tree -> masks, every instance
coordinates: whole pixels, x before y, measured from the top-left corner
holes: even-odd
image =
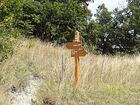
[[[108,10],[105,6],[105,4],[101,4],[103,5],[98,6],[97,13],[95,14],[96,20],[97,23],[101,25],[105,25],[109,23],[111,21],[112,17],[111,15],[112,13],[108,11]]]
[[[99,6],[97,10],[97,13],[95,15],[96,19],[96,23],[97,23],[100,28],[101,26],[100,31],[100,35],[98,37],[97,46],[97,50],[101,52],[102,52],[102,54],[108,53],[112,53],[111,48],[112,47],[110,37],[110,32],[111,28],[110,30],[112,17],[111,15],[111,11],[110,13],[107,8],[106,8],[104,4],[103,4]]]
[[[140,18],[139,11],[140,8],[136,5],[134,5],[139,3],[137,2],[133,3],[132,1],[129,5],[129,9],[128,7],[123,9],[124,10],[119,10],[116,8],[112,13],[108,11],[104,4],[100,5],[97,10],[97,12],[95,15],[96,19],[96,23],[93,24],[97,24],[102,28],[100,28],[98,37],[96,38],[97,42],[95,45],[97,49],[97,51],[101,52],[103,54],[114,54],[118,53],[129,54],[133,54],[140,51],[140,36],[139,32],[140,26],[139,22]],[[93,29],[94,31],[94,28]]]
[[[88,22],[91,18],[91,14],[87,7],[86,2],[91,0],[26,0],[28,1],[22,0],[17,0],[19,1],[13,0],[6,0],[1,2],[2,6],[0,8],[0,22],[1,22],[6,23],[8,27],[17,28],[23,30],[24,34],[27,36],[33,35],[42,39],[42,40],[60,43],[63,43],[72,40],[73,38],[72,34],[74,34],[76,30],[77,30],[81,31],[83,36],[87,35],[86,32],[86,27]],[[9,20],[5,22],[4,22],[5,20]]]
[[[140,1],[138,0],[127,0],[129,1],[128,8],[129,8],[132,15],[130,18],[130,23],[131,29],[133,33],[132,33],[135,37],[135,42],[134,51],[137,52],[135,51],[140,52]]]
[[[134,41],[134,37],[130,31],[131,29],[129,23],[130,25],[130,13],[128,9],[127,8],[122,10],[118,10],[117,7],[113,12],[114,17],[113,20],[114,25],[113,29],[114,29],[112,33],[114,35],[113,44],[113,49],[116,54],[117,52],[130,54],[134,53],[133,51]]]

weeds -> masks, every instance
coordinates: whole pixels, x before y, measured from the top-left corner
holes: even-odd
[[[18,47],[16,51],[13,56],[8,59],[0,65],[0,74],[3,78],[1,82],[5,80],[4,85],[0,85],[1,87],[8,86],[5,88],[10,88],[11,85],[15,84],[15,87],[19,81],[20,82],[27,83],[23,81],[29,81],[23,76],[27,73],[31,73],[42,78],[43,78],[43,83],[36,95],[38,100],[33,104],[37,105],[41,105],[49,99],[53,102],[59,103],[61,105],[140,105],[140,82],[139,84],[140,78],[140,56],[132,56],[134,57],[126,56],[122,57],[118,56],[105,56],[99,55],[97,56],[90,54],[80,59],[81,67],[81,76],[80,87],[76,90],[74,83],[74,59],[70,55],[70,51],[62,47],[55,47],[51,44],[47,43],[47,44],[42,42],[38,40],[26,40],[22,42],[21,47]],[[64,61],[65,72],[64,77],[65,77],[63,82],[60,78],[61,74],[61,55],[64,55],[65,63]],[[3,89],[0,90],[3,91]]]

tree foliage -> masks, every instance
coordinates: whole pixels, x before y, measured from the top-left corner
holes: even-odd
[[[130,54],[139,53],[140,51],[140,29],[140,8],[138,5],[139,3],[135,1],[131,1],[127,8],[122,9],[124,10],[119,10],[117,7],[114,11],[110,12],[108,10],[105,6],[104,4],[100,5],[97,10],[97,12],[95,15],[96,19],[94,23],[92,22],[90,22],[88,30],[88,35],[93,36],[95,36],[90,38],[90,43],[95,46],[96,46],[96,50],[100,53],[105,54],[114,54],[118,53],[123,54]],[[92,23],[92,27],[91,29],[91,25]],[[89,34],[93,33],[92,34],[92,35]],[[96,39],[96,44],[95,42]]]
[[[89,10],[87,9],[87,5],[84,3],[89,0],[33,0],[27,0],[26,2],[23,0],[7,0],[3,5],[1,8],[2,8],[0,14],[2,14],[0,18],[1,18],[1,21],[11,18],[14,19],[9,23],[14,24],[11,26],[21,29],[28,35],[35,35],[35,36],[40,38],[43,40],[51,41],[53,42],[55,41],[59,43],[62,43],[72,39],[71,35],[74,34],[74,31],[78,30],[82,32],[84,32],[86,28],[87,22],[87,21],[91,19],[91,14]]]
[[[130,25],[132,31],[133,29],[133,34],[135,37],[135,51],[140,52],[140,1],[138,0],[129,0],[129,4],[128,7],[130,10],[132,14],[132,16],[130,18]]]
[[[97,8],[97,12],[95,15],[95,20],[91,18],[92,16],[91,12],[88,9],[88,2],[94,0],[25,0],[2,0],[0,3],[0,30],[1,34],[0,38],[3,40],[6,38],[7,42],[11,43],[10,41],[11,37],[10,36],[8,41],[7,37],[15,30],[15,32],[22,32],[27,37],[34,36],[44,41],[55,42],[59,44],[62,44],[73,40],[75,31],[77,30],[81,32],[82,38],[87,44],[90,51],[92,51],[103,54],[115,54],[119,53],[130,54],[139,53],[140,51],[140,0],[128,0],[128,6],[120,11],[117,7],[114,11],[109,12],[104,3]],[[1,40],[1,46],[5,45]],[[9,47],[0,47],[2,48],[7,48]]]

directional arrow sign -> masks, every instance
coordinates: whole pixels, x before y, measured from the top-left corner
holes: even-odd
[[[79,56],[85,56],[87,53],[85,50],[81,49],[77,50],[73,50],[71,53],[71,57],[75,57],[76,55]]]
[[[67,43],[66,47],[69,49],[78,49],[82,47],[82,43],[80,42],[71,42]]]
[[[78,51],[78,56],[84,56],[88,53],[84,50],[83,49],[79,50]]]

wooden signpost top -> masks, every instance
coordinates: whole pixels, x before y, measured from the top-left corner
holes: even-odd
[[[76,31],[75,34],[75,40],[76,41],[67,43],[66,47],[69,49],[73,49],[71,53],[71,57],[78,56],[84,56],[88,53],[82,48],[82,43],[80,39],[80,32]]]
[[[81,42],[80,37],[80,33],[81,32],[77,31],[75,33],[75,42]]]

